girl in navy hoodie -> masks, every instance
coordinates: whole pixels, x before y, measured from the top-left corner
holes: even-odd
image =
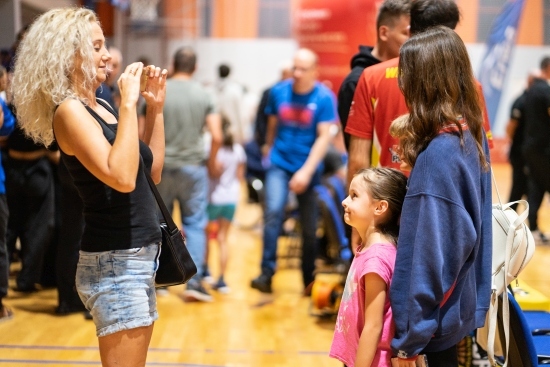
[[[410,112],[406,129],[400,139],[401,157],[412,167],[402,213],[394,274],[390,290],[390,296],[395,325],[395,335],[391,344],[393,352],[398,358],[398,367],[413,367],[418,354],[427,354],[429,365],[441,367],[458,366],[456,344],[476,328],[483,326],[490,299],[492,241],[491,222],[491,186],[487,141],[482,128],[482,118],[475,81],[466,48],[458,35],[447,27],[435,27],[412,37],[401,47],[399,65],[399,83]]]

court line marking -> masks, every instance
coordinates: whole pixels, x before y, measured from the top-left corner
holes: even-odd
[[[98,347],[74,346],[58,346],[36,345],[18,345],[0,344],[0,349],[30,349],[61,350],[99,350]],[[149,348],[149,352],[171,352],[178,353],[182,351],[181,349],[173,348]]]
[[[207,353],[220,353],[243,354],[288,354],[320,355],[328,355],[328,351],[299,351],[291,352],[267,350],[258,350],[254,351],[242,349],[218,350],[209,348],[205,349],[189,349],[181,348],[183,349],[173,348],[149,348],[149,352],[166,352],[181,353],[185,352],[200,353],[202,352]],[[99,347],[73,346],[55,346],[33,345],[18,345],[0,344],[0,349],[11,349],[44,350],[93,350],[98,351]]]
[[[101,361],[86,361],[64,360],[29,360],[7,359],[0,359],[0,364],[5,363],[28,364],[60,364],[65,365],[69,364],[74,365],[101,365]],[[223,367],[223,365],[192,364],[188,363],[181,363],[159,362],[147,362],[145,366],[164,366],[187,367]]]

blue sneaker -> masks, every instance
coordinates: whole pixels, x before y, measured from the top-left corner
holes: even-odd
[[[222,294],[228,294],[230,291],[230,289],[224,281],[223,278],[220,278],[212,287],[212,288]]]

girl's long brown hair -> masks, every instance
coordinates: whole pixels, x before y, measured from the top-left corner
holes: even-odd
[[[441,26],[431,28],[412,37],[402,46],[400,52],[398,82],[410,112],[406,131],[400,142],[405,160],[413,167],[417,157],[437,135],[444,125],[453,124],[458,128],[462,146],[464,137],[461,123],[465,122],[476,142],[480,163],[483,168],[487,168],[488,164],[482,147],[483,133],[483,122],[478,91],[465,45],[457,34],[449,28]]]

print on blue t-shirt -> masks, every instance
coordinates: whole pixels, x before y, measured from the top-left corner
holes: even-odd
[[[279,114],[280,123],[289,126],[306,129],[311,127],[313,120],[314,110],[316,109],[316,105],[312,104],[305,106],[301,104],[283,102],[280,106],[278,116]]]
[[[296,172],[304,164],[317,137],[317,124],[322,123],[336,123],[336,107],[334,95],[327,87],[317,82],[311,92],[304,94],[297,94],[292,91],[293,79],[280,82],[272,88],[265,111],[266,115],[277,115],[277,129],[274,144],[270,155],[271,163],[292,173]]]

